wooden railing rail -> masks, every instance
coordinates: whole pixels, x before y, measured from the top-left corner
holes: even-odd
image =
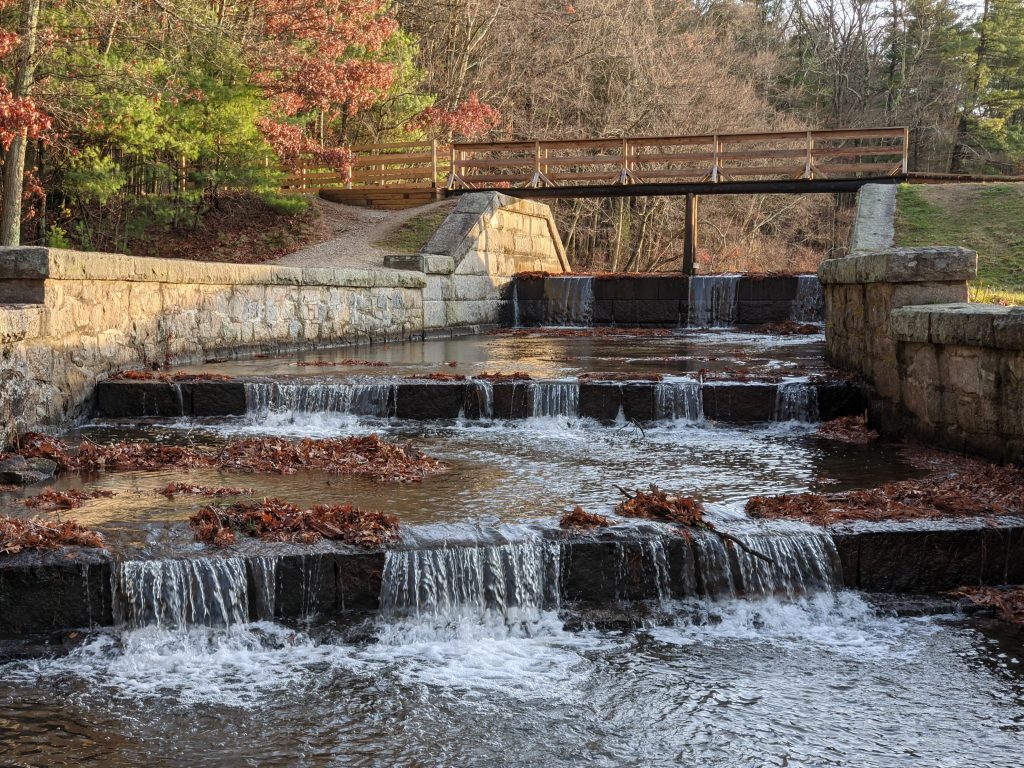
[[[354,188],[419,189],[446,187],[450,190],[513,187],[549,187],[688,182],[714,183],[750,180],[854,179],[866,176],[906,177],[908,170],[908,129],[903,127],[880,128],[585,139],[575,140],[478,142],[443,145],[435,141],[394,142],[351,146],[352,158],[350,169],[319,168],[312,162],[284,177],[285,189]]]
[[[417,141],[359,145],[351,145],[352,159],[349,169],[324,168],[310,161],[285,176],[282,182],[283,189],[299,189],[378,187],[392,189],[411,188],[418,189],[443,187],[450,175],[448,160],[450,148],[435,141]]]
[[[617,139],[589,139],[569,141],[525,141],[458,143],[451,146],[449,188],[573,186],[594,184],[637,184],[679,181],[721,182],[748,179],[830,179],[863,176],[903,176],[907,174],[908,134],[906,127],[718,134],[693,136],[636,137]]]

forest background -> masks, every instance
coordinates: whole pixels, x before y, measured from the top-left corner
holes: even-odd
[[[421,139],[568,138],[695,134],[839,127],[910,126],[910,170],[999,174],[1024,174],[1024,0],[576,0],[572,3],[523,0],[0,0],[0,142],[4,155],[0,212],[0,241],[163,256],[172,239],[200,242],[262,227],[274,216],[307,227],[312,214],[307,198],[279,194],[281,176],[303,161],[345,169],[350,144]],[[700,271],[806,269],[846,248],[850,195],[705,197],[700,210]],[[555,211],[570,260],[578,269],[672,270],[679,266],[682,202],[673,198],[559,201]],[[283,245],[249,241],[251,261],[273,256]]]

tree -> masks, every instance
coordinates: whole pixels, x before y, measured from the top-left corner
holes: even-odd
[[[40,9],[40,0],[24,0],[21,9],[20,35],[16,37],[5,31],[0,38],[0,56],[9,53],[16,45],[17,57],[13,87],[9,90],[0,84],[0,141],[4,149],[3,193],[0,202],[0,245],[9,246],[19,245],[22,207],[22,181],[25,170],[26,145],[29,136],[37,136],[48,127],[48,118],[36,108],[30,97],[35,71],[36,38]]]

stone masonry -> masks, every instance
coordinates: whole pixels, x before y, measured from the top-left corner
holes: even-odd
[[[88,412],[96,383],[118,370],[314,346],[424,338],[424,333],[500,322],[509,304],[504,293],[513,273],[529,269],[565,270],[564,252],[547,206],[492,194],[465,195],[412,269],[355,270],[205,263],[29,247],[0,249],[0,450],[20,431],[64,425]]]
[[[869,420],[875,428],[892,435],[912,435],[933,444],[1001,461],[1024,463],[1024,308],[968,303],[968,282],[976,276],[977,254],[963,247],[925,247],[858,251],[849,257],[825,261],[819,270],[826,301],[826,355],[831,365],[863,375],[869,388]],[[878,205],[877,195],[868,194],[858,213],[858,222],[867,215],[872,231],[891,231],[891,224],[876,219],[893,216],[893,208]]]

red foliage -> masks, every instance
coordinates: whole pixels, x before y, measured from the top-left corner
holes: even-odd
[[[25,499],[24,504],[28,507],[46,510],[73,509],[80,507],[84,501],[97,498],[110,498],[114,496],[114,492],[97,490],[93,491],[82,491],[73,489],[66,491],[55,491],[49,489],[35,496]]]
[[[360,510],[352,505],[319,505],[305,510],[277,498],[270,498],[258,503],[248,502],[236,504],[223,509],[206,506],[190,518],[189,522],[198,541],[223,546],[235,543],[237,534],[241,533],[264,540],[308,544],[327,539],[365,547],[378,547],[398,540],[399,521],[397,517],[385,513]]]
[[[500,121],[500,114],[498,110],[480,101],[476,93],[471,93],[464,101],[458,104],[451,110],[433,106],[426,109],[408,125],[410,130],[424,129],[430,132],[470,139],[480,137],[497,127]]]
[[[563,515],[559,522],[560,528],[570,530],[574,532],[580,532],[612,526],[613,522],[609,518],[596,514],[587,512],[580,506],[576,506],[572,511]]]
[[[68,546],[79,546],[104,549],[103,536],[97,532],[85,528],[75,521],[51,522],[36,518],[29,520],[0,516],[0,554],[16,554],[23,551],[34,551],[53,550]]]

